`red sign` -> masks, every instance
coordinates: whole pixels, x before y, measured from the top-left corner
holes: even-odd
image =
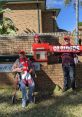
[[[74,46],[50,46],[50,51],[57,52],[76,52],[74,53],[81,52],[82,50],[82,46],[76,45],[72,45]]]
[[[39,44],[35,43],[32,45],[32,47],[33,51],[44,50],[49,50],[49,44],[45,43],[37,43]]]
[[[32,45],[32,48],[34,52],[34,57],[35,61],[40,62],[47,62],[47,53],[49,50],[49,44],[45,43],[37,43],[39,44],[35,43]]]
[[[48,59],[47,54],[48,56],[48,52],[60,53],[67,52],[78,53],[82,52],[82,46],[77,45],[65,46],[66,45],[56,46],[50,45],[47,43],[42,43],[36,44],[36,43],[32,45],[32,48],[34,52],[34,58],[36,61],[43,62],[47,61]]]

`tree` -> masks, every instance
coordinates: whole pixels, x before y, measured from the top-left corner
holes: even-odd
[[[65,5],[67,5],[71,3],[73,1],[71,0],[64,0]]]
[[[5,9],[3,8],[4,4],[8,3],[6,2],[0,2],[0,32],[1,36],[2,34],[15,35],[17,30],[17,29],[14,25],[13,21],[9,18],[5,17],[3,17],[3,14],[6,12],[13,12],[8,8]]]
[[[67,5],[71,3],[73,1],[75,4],[76,0],[64,0],[65,5]],[[79,3],[82,7],[82,0],[79,0]]]

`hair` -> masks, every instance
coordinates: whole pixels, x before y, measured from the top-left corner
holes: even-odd
[[[25,55],[25,51],[21,50],[20,49],[19,54]]]

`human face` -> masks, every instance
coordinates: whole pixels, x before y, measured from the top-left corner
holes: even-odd
[[[34,39],[35,43],[39,43],[39,39],[37,38]]]
[[[19,54],[20,59],[21,58],[24,58],[24,54]]]

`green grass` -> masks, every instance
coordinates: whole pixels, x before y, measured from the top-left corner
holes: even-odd
[[[12,93],[12,89],[1,89],[0,92],[0,117],[82,117],[82,90],[79,90],[75,96],[72,91],[72,90],[67,91],[66,93],[60,93],[57,95],[50,96],[48,97],[49,96],[44,96],[44,95],[40,97],[40,98],[37,102],[36,104],[30,105],[32,104],[27,105],[27,106],[24,110],[21,106],[21,101],[19,97],[21,96],[20,91],[18,93],[18,100],[17,104],[15,104],[13,105],[11,101]]]

